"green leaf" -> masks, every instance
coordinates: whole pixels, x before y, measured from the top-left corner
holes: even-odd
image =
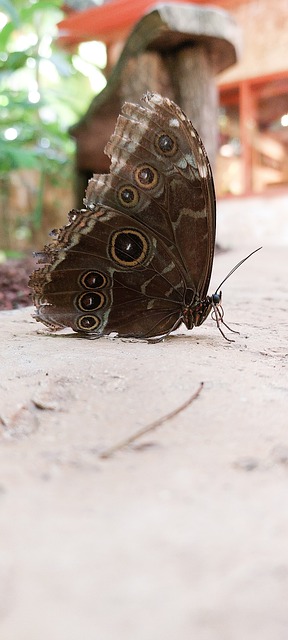
[[[6,49],[7,45],[11,35],[14,33],[15,29],[15,25],[14,23],[10,21],[3,27],[0,33],[0,51],[7,54]]]
[[[26,52],[20,51],[14,51],[16,52],[11,52],[8,56],[7,60],[3,61],[0,61],[0,68],[2,72],[2,80],[4,76],[11,73],[23,67],[26,63],[28,56]]]
[[[35,168],[39,167],[39,158],[37,153],[35,153],[35,150],[31,149],[20,148],[19,145],[12,142],[4,141],[0,140],[0,156],[1,172],[5,173],[10,170],[24,168],[28,169]]]
[[[56,1],[52,2],[48,0],[36,0],[38,1],[26,7],[21,10],[21,18],[24,23],[31,23],[34,19],[35,14],[42,13],[47,17],[48,12],[53,13],[60,11],[61,3]],[[61,19],[62,11],[59,16],[59,19]]]

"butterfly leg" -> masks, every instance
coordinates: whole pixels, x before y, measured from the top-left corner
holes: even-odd
[[[214,303],[213,306],[213,310],[211,315],[212,319],[216,321],[217,327],[222,335],[226,340],[230,342],[234,342],[234,340],[233,339],[229,339],[222,330],[221,325],[222,324],[230,331],[234,333],[239,334],[239,331],[235,330],[234,330],[223,320],[224,314],[224,310],[221,304],[217,304],[217,307]]]

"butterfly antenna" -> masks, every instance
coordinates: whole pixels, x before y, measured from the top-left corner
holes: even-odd
[[[235,265],[224,279],[217,288],[214,295],[217,294],[217,293],[222,286],[233,273],[247,260],[254,254],[259,251],[263,247],[259,247],[244,258]]]

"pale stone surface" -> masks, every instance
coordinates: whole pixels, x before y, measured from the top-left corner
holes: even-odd
[[[226,343],[211,320],[192,332],[182,330],[159,345],[108,339],[93,341],[47,335],[30,317],[31,309],[1,313],[1,355],[0,528],[0,640],[163,640],[287,640],[288,621],[288,522],[287,489],[288,478],[287,281],[288,248],[262,249],[223,286],[227,321],[242,332],[232,344]],[[199,398],[187,409],[133,446],[105,461],[99,458],[99,451],[182,404],[197,388],[201,380],[205,384]],[[245,252],[238,250],[216,256],[213,280],[214,288]]]
[[[217,238],[222,247],[239,247],[239,238],[242,238],[242,244],[249,248],[252,246],[288,246],[288,194],[283,193],[278,195],[272,194],[258,195],[236,198],[230,197],[219,199],[217,205]]]
[[[288,37],[287,21],[288,13],[287,0],[276,0],[272,3],[268,0],[249,0],[249,2],[239,2],[229,9],[242,35],[242,52],[236,65],[223,71],[219,77],[219,84],[223,84],[249,78],[287,71],[287,59]]]

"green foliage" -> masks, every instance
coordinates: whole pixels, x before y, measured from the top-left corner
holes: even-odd
[[[67,102],[67,97],[59,89],[62,80],[59,73],[69,75],[75,73],[68,55],[63,52],[58,52],[53,56],[55,25],[61,17],[58,0],[47,2],[43,0],[33,3],[28,0],[12,2],[0,0],[0,8],[9,18],[0,35],[0,104],[1,108],[0,127],[0,173],[2,174],[16,168],[30,168],[37,167],[53,173],[57,164],[65,165],[68,161],[73,148],[67,135],[63,135],[66,128],[63,118],[59,120],[57,112],[57,101]],[[49,69],[53,77],[53,83],[47,76]],[[58,99],[55,100],[55,88],[58,89]],[[68,107],[68,112],[72,110]]]
[[[69,125],[75,122],[91,100],[92,92],[89,80],[73,67],[73,56],[57,47],[57,24],[63,16],[60,8],[62,4],[61,0],[0,0],[0,22],[3,26],[0,36],[0,173],[2,209],[6,207],[4,218],[7,228],[9,184],[10,171],[32,170],[38,174],[38,189],[32,211],[27,212],[28,227],[38,227],[41,223],[45,182],[44,177],[49,176],[54,183],[63,183],[67,178],[71,179],[74,145],[67,132]],[[0,234],[1,232],[1,210],[0,212]]]

